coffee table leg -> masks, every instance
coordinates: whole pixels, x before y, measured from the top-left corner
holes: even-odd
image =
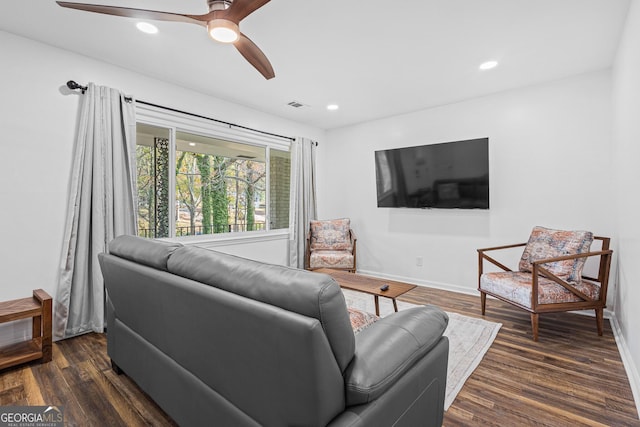
[[[378,295],[374,295],[375,307],[375,314],[378,316],[380,316],[379,311],[379,299]]]
[[[391,299],[393,300],[393,304],[395,311],[395,312],[399,312],[398,311],[397,303],[395,298]]]

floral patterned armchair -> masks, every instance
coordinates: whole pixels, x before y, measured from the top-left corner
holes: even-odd
[[[312,220],[310,223],[310,229],[307,236],[305,260],[305,268],[312,270],[323,268],[327,268],[345,270],[352,272],[356,272],[356,237],[353,231],[350,227],[350,219],[344,217],[343,219],[321,220]]]
[[[598,335],[603,335],[603,310],[606,304],[608,282],[612,253],[609,249],[610,239],[605,237],[594,237],[591,232],[554,230],[537,226],[533,230],[527,243],[516,244],[482,249],[478,249],[479,282],[478,289],[481,294],[481,311],[484,316],[486,305],[486,296],[489,295],[530,312],[534,341],[538,341],[538,319],[540,313],[595,309]],[[519,263],[519,271],[513,271],[486,253],[488,252],[525,246],[525,248]],[[589,257],[600,257],[596,278],[583,276],[583,269]],[[483,273],[483,261],[487,261],[504,271]],[[601,250],[591,251],[590,246],[595,239],[601,242]]]

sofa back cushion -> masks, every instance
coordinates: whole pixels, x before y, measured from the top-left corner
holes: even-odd
[[[589,252],[591,244],[593,240],[593,233],[586,231],[569,231],[548,229],[544,227],[536,226],[533,229],[520,261],[518,269],[522,272],[531,272],[533,268],[532,262],[548,258],[585,253]],[[582,277],[582,271],[587,258],[579,258],[553,262],[542,266],[565,281],[579,283]]]
[[[263,263],[193,246],[184,246],[173,253],[168,262],[168,271],[174,274],[213,286],[217,288],[272,305],[306,316],[317,319],[321,324],[340,370],[343,373],[355,353],[355,340],[343,295],[338,284],[330,276],[297,269]]]
[[[146,239],[134,236],[124,235],[117,237],[109,243],[108,248],[110,254],[161,270],[167,271],[167,262],[172,253],[183,245],[179,243],[167,242],[156,240]]]
[[[337,251],[341,250],[352,251],[353,247],[350,234],[350,219],[344,217],[343,219],[323,220],[314,220],[310,221],[310,248],[312,251],[319,250],[330,250]]]

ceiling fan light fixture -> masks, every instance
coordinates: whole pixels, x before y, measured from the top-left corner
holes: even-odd
[[[238,25],[231,21],[224,19],[214,19],[209,21],[207,25],[208,31],[211,38],[219,42],[226,43],[232,43],[238,40],[240,32]]]

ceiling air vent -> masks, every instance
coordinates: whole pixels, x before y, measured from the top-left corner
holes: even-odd
[[[242,155],[237,155],[237,158],[248,159],[254,159],[255,157],[256,156]]]
[[[287,104],[288,105],[295,108],[300,108],[305,106],[304,104],[297,101],[292,101]]]

